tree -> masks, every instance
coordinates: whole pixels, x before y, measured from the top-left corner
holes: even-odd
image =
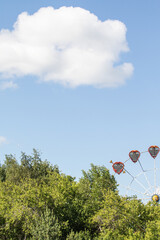
[[[10,155],[6,155],[5,158],[4,164],[3,164],[1,169],[3,169],[3,176],[4,176],[2,180],[3,181],[7,180],[6,179],[12,182],[20,181],[19,180],[19,175],[17,174],[19,171],[19,166],[17,161],[15,157],[11,154]]]
[[[31,233],[30,231],[33,240],[59,240],[61,236],[61,233],[60,226],[57,219],[52,211],[47,207],[46,207],[45,211],[41,212],[40,213],[39,215],[37,214],[34,220],[31,229]]]
[[[87,231],[82,231],[74,233],[72,230],[71,233],[67,236],[66,240],[93,240],[93,238],[91,238],[90,233]]]
[[[11,155],[7,155],[6,154],[4,163],[0,168],[0,177],[1,181],[10,181],[18,184],[19,183],[21,179],[28,179],[26,178],[39,179],[37,180],[41,181],[41,179],[45,179],[46,176],[48,176],[49,172],[53,172],[55,171],[59,174],[59,170],[57,166],[53,166],[47,161],[42,161],[40,155],[40,154],[37,150],[33,149],[33,153],[32,155],[28,155],[23,152],[21,154],[20,161],[20,165],[14,156],[10,154]]]
[[[103,201],[108,190],[109,188],[113,191],[115,191],[117,187],[117,184],[113,175],[110,175],[109,171],[106,167],[102,166],[96,166],[93,164],[91,164],[91,168],[88,172],[82,171],[83,175],[80,179],[79,183],[78,184],[79,197],[81,202],[81,215],[83,216],[84,228],[88,229],[92,229],[92,225],[91,220],[95,213],[102,208],[103,208]]]
[[[90,169],[87,172],[83,171],[83,175],[77,183],[74,177],[59,172],[58,167],[53,167],[46,161],[42,161],[38,152],[35,150],[32,156],[22,153],[20,165],[13,155],[7,155],[4,163],[0,168],[0,239],[5,240],[26,240],[33,239],[78,240],[122,240],[137,240],[141,239],[148,240],[152,239],[156,240],[160,239],[160,208],[158,203],[150,202],[145,205],[139,200],[135,198],[128,198],[119,196],[117,189],[117,184],[114,178],[104,166],[96,166],[92,164]]]
[[[136,199],[137,198],[129,199],[118,196],[118,192],[114,192],[109,190],[104,201],[104,207],[97,212],[93,218],[93,221],[96,225],[99,230],[101,239],[130,239],[154,239],[153,236],[158,237],[158,229],[154,222],[160,219],[159,215],[160,211],[159,206],[152,205],[148,204],[149,205],[144,205],[141,201]],[[152,236],[151,238],[146,236]]]
[[[4,165],[0,165],[0,181],[3,182],[5,181],[6,177],[6,170]]]

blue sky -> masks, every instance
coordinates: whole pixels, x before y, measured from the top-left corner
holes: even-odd
[[[35,0],[33,1],[7,0],[0,2],[0,29],[4,29],[13,30],[13,26],[16,21],[19,14],[26,12],[31,15],[37,12],[40,8],[51,6],[56,10],[63,6],[70,7],[79,7],[89,11],[86,21],[92,12],[102,22],[108,20],[117,20],[125,25],[128,32],[123,34],[126,38],[124,45],[128,43],[129,51],[119,50],[119,60],[114,62],[113,66],[122,65],[126,62],[131,64],[134,69],[128,73],[124,73],[123,84],[118,83],[116,87],[110,86],[114,81],[118,81],[122,77],[116,75],[116,79],[106,80],[105,69],[102,69],[102,73],[99,80],[95,76],[94,83],[84,81],[89,81],[85,75],[83,84],[77,82],[82,80],[72,75],[73,81],[67,80],[70,84],[66,86],[63,83],[50,80],[43,81],[43,76],[39,77],[37,72],[34,74],[10,74],[12,70],[8,67],[11,62],[9,50],[0,48],[0,72],[1,76],[0,83],[2,83],[0,94],[0,158],[2,163],[6,154],[12,153],[19,157],[22,150],[28,154],[31,154],[33,147],[41,151],[43,159],[46,159],[53,164],[57,164],[64,173],[69,174],[78,178],[81,177],[81,169],[88,170],[91,163],[98,165],[104,165],[112,171],[109,161],[123,161],[127,159],[129,151],[136,148],[140,151],[146,151],[150,145],[160,145],[159,137],[160,133],[159,123],[160,121],[160,96],[159,92],[160,84],[159,78],[160,74],[160,49],[159,45],[160,41],[160,30],[159,26],[160,18],[159,12],[160,4],[158,0],[153,1],[149,0],[136,1],[121,0],[103,0],[99,1],[95,0],[69,0],[63,1]],[[77,27],[73,20],[73,25],[75,30],[81,28],[81,22]],[[96,29],[95,36],[97,46],[99,44]],[[152,158],[144,164],[152,164]],[[63,80],[65,77],[65,70],[63,76],[59,75]],[[90,23],[86,22],[89,30]],[[6,65],[1,69],[4,61]],[[63,13],[61,17],[63,23]],[[39,59],[43,58],[40,54]],[[2,74],[8,74],[7,77]],[[82,37],[86,37],[84,33]],[[100,84],[96,82],[100,80]],[[95,65],[92,69],[94,71]]]

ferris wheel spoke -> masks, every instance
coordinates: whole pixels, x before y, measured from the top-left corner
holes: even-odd
[[[149,187],[151,187],[151,184],[147,176],[145,171],[142,166],[140,161],[138,160],[139,163],[144,175]]]
[[[124,163],[128,162],[130,159],[129,157],[125,162],[124,160]]]
[[[134,192],[138,193],[145,196],[151,197],[151,195],[149,195],[149,194],[145,192],[146,193],[141,192],[136,189],[132,188],[133,187],[127,186],[128,187],[121,185],[128,190],[130,190]]]
[[[149,191],[141,182],[136,179],[136,178],[135,176],[135,181],[145,190],[146,190],[147,193]],[[151,195],[151,192],[150,193]]]
[[[145,151],[141,152],[141,154],[146,153],[148,153],[148,151]]]
[[[149,191],[148,190],[138,179],[137,181],[137,177],[141,174],[139,174],[135,177],[131,174],[125,169],[125,170],[132,178],[132,180],[130,184],[132,184],[133,181],[136,181],[145,191]]]
[[[156,193],[156,159],[154,159],[154,190]]]
[[[151,199],[149,197],[147,198],[139,198],[142,200],[146,200]]]
[[[152,186],[148,188],[147,191],[144,192],[147,193],[147,192],[151,194],[151,195],[153,194],[149,191],[152,189],[154,189],[154,186]]]
[[[152,194],[150,190],[154,187],[152,186],[147,189],[146,187],[145,192],[142,193],[145,195],[151,196]],[[134,180],[134,178],[128,186],[131,187],[132,183]],[[141,193],[140,190],[139,192]]]
[[[121,186],[126,189],[126,196],[131,196],[131,198],[135,196],[143,202],[148,202],[149,200],[159,202],[160,200],[160,181],[158,173],[160,172],[160,168],[157,168],[158,161],[155,159],[160,152],[160,148],[157,146],[149,146],[148,151],[140,152],[137,150],[133,150],[129,152],[129,159],[127,159],[123,162],[114,162],[112,166],[114,171],[119,174],[122,173],[128,173],[125,175],[129,175],[131,179],[130,178],[129,185],[127,186]],[[144,169],[147,167],[143,164],[147,163],[142,161],[141,162],[140,155],[144,153],[148,153],[148,152],[153,159],[151,163],[152,163],[152,169]],[[134,163],[139,162],[140,168],[138,167],[139,172],[134,169],[133,164],[128,170],[130,171],[127,171],[128,165],[130,160]]]

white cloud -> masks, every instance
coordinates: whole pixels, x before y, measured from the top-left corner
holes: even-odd
[[[16,87],[17,89],[18,85],[12,81],[2,81],[4,82],[0,82],[0,90],[5,90],[11,88],[15,89]]]
[[[117,20],[107,20],[103,22],[99,20],[96,16],[88,11],[81,8],[63,7],[56,9],[50,7],[42,8],[37,12],[30,16],[25,12],[19,15],[12,31],[4,29],[0,30],[0,72],[2,76],[7,78],[17,76],[33,75],[37,76],[43,81],[51,81],[72,87],[83,85],[93,85],[97,87],[111,87],[118,86],[125,83],[125,80],[131,76],[133,71],[133,67],[131,63],[123,63],[118,65],[120,58],[120,54],[129,50],[127,45],[126,36],[126,26],[121,22]]]
[[[1,136],[0,137],[0,145],[6,143],[7,143],[7,139],[5,137]]]

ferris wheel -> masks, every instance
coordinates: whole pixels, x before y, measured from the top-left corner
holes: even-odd
[[[157,146],[150,146],[147,151],[143,152],[137,151],[139,150],[133,150],[129,152],[129,157],[126,161],[122,162],[114,162],[114,164],[111,160],[110,163],[113,163],[112,167],[116,175],[117,174],[123,176],[123,184],[119,184],[124,187],[126,190],[126,195],[131,197],[136,195],[138,198],[145,202],[147,202],[151,200],[156,202],[160,202],[160,159],[157,158],[159,151],[160,153],[160,148]],[[124,172],[125,178],[123,175]]]

